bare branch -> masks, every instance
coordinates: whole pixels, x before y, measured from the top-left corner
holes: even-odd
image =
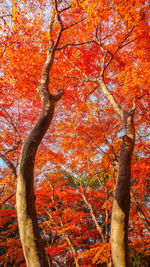
[[[101,76],[105,75],[104,74],[104,72],[106,64],[106,58],[108,53],[108,49],[107,51],[106,49],[105,54],[103,58],[103,66],[101,72]]]
[[[102,41],[112,36],[112,34],[110,34],[108,35],[103,38],[102,37]]]
[[[5,109],[1,107],[1,111],[2,109],[7,115],[9,117],[10,121],[5,117],[5,118],[7,121],[9,123],[13,126],[15,134],[14,133],[15,137],[15,142],[16,140],[16,132],[19,138],[19,141],[17,142],[18,146],[21,142],[22,144],[20,133],[19,133],[17,128],[15,124],[14,123],[12,118],[6,110],[7,109]]]
[[[88,81],[93,82],[97,82],[100,86],[100,87],[102,90],[104,94],[119,116],[123,119],[123,111],[119,105],[118,104],[115,98],[111,93],[107,87],[106,86],[103,79],[103,76],[105,68],[105,63],[106,57],[108,53],[108,51],[105,51],[105,53],[103,63],[104,66],[103,67],[101,75],[98,79],[96,78],[91,78],[86,74],[78,67],[64,55],[64,56],[68,62],[70,62],[74,67],[74,69],[78,70],[85,78],[85,79],[73,76],[72,77],[73,77],[86,82]],[[71,76],[69,76],[70,79]]]
[[[89,79],[89,77],[78,67],[64,55],[65,59],[75,67],[73,68],[77,70],[85,77],[85,81],[88,81]]]
[[[71,7],[71,5],[69,5],[69,6],[59,11],[59,15],[60,14],[65,11],[70,9]]]
[[[135,40],[136,40],[136,38],[130,41],[125,44],[124,43],[130,36],[133,31],[135,28],[140,22],[143,18],[143,15],[138,21],[131,29],[125,36],[121,42],[120,43],[115,51],[111,56],[105,67],[105,71],[106,69],[114,57],[115,54],[122,48],[127,45],[131,42]]]
[[[69,43],[57,48],[58,52],[59,51],[69,46],[75,46],[75,47],[88,44],[93,43],[95,43],[95,41],[86,41],[88,42],[83,42],[75,44],[76,43]]]
[[[53,36],[52,37],[52,32],[54,21],[54,10],[53,8],[52,15],[49,27],[50,41],[50,45],[49,43],[50,47],[53,47],[54,43]]]
[[[75,68],[77,70],[85,77],[85,79],[74,76],[69,76],[69,78],[75,78],[81,81],[85,81],[86,82],[88,81],[93,82],[97,82],[102,90],[104,94],[119,116],[123,119],[123,111],[122,109],[118,104],[115,98],[111,93],[107,87],[106,86],[103,79],[103,75],[105,67],[105,63],[106,57],[108,53],[108,51],[105,51],[104,61],[103,65],[104,64],[100,78],[96,79],[97,78],[91,78],[87,75],[78,67],[72,62],[64,55],[64,56]]]
[[[54,45],[54,49],[55,51],[57,47],[59,43],[59,42],[63,29],[63,24],[59,13],[57,7],[57,1],[55,0],[55,10],[57,15],[55,16],[57,16],[57,20],[59,24],[60,28],[58,32],[56,40]]]
[[[90,81],[88,82],[98,82],[98,79],[96,78],[91,78],[82,70],[77,66],[76,65],[75,63],[74,63],[70,60],[64,55],[65,59],[71,64],[74,66],[74,70],[78,70],[85,78],[85,79],[79,77],[73,76],[65,76],[65,78],[75,78],[82,81],[86,82]]]
[[[4,205],[5,203],[15,195],[15,192],[13,193],[8,197],[4,200],[3,200],[1,204],[0,202],[0,206]]]
[[[4,19],[2,18],[6,17],[12,17],[12,14],[4,14],[0,16],[0,18]]]
[[[96,26],[96,32],[95,33],[97,41],[98,39],[98,26]]]
[[[2,15],[1,17],[5,23],[4,17],[10,16],[11,18],[10,26],[9,27],[7,32],[5,46],[4,51],[3,51],[1,56],[0,57],[1,58],[2,58],[6,51],[8,44],[9,33],[11,32],[12,20],[12,15],[10,14],[8,15]]]
[[[92,90],[86,95],[85,100],[86,101],[89,95],[93,93],[98,87],[100,85],[96,85],[98,86],[94,87],[94,89]]]
[[[48,48],[46,61],[43,67],[40,84],[37,89],[36,89],[43,103],[43,100],[45,96],[49,97],[49,95],[54,102],[59,101],[55,99],[58,99],[60,96],[60,94],[59,94],[55,97],[49,94],[49,88],[48,90],[49,80],[49,74],[54,61],[55,52],[59,43],[60,39],[63,29],[63,24],[59,13],[57,7],[57,0],[55,0],[53,6],[53,11],[55,11],[57,20],[59,24],[59,28],[55,42],[54,41],[52,37],[52,33],[54,20],[53,14],[52,17],[50,25],[50,34],[51,40],[50,47]],[[62,92],[61,95],[62,97]]]
[[[139,23],[142,19],[144,17],[140,18],[138,22],[136,23],[126,35],[123,40],[122,40],[118,46],[118,47],[114,53],[114,56],[122,46],[123,44],[129,37],[135,28]]]
[[[136,38],[138,37],[134,38],[135,39],[131,40],[128,42],[124,44],[120,47],[120,49],[124,47],[125,46],[126,46],[132,42],[133,42],[138,39]]]
[[[52,99],[54,102],[58,102],[60,100],[64,93],[64,90],[60,90],[57,95],[53,96],[52,95]]]
[[[144,97],[145,96],[146,96],[150,95],[150,93],[148,92],[138,97],[138,99],[140,99]]]
[[[17,178],[17,173],[16,168],[12,162],[11,160],[10,160],[4,155],[0,153],[0,158],[5,162],[12,172],[15,178],[16,180]]]
[[[72,79],[70,78],[75,79],[77,79],[82,82],[84,82],[86,80],[79,77],[75,76],[70,75],[72,76],[64,76],[64,78],[67,78]]]
[[[53,1],[55,2],[55,10],[57,15],[57,19],[61,29],[63,26],[61,18],[59,13],[57,4],[57,0]]]
[[[131,193],[131,199],[133,203],[134,207],[135,206],[140,219],[143,221],[149,233],[150,233],[150,225],[149,221],[148,221],[146,216],[144,212],[141,207],[141,206],[137,200],[136,199],[133,193]]]
[[[66,27],[65,26],[63,30],[65,30],[74,26],[85,20],[85,18],[82,19]]]
[[[122,119],[124,119],[123,115],[123,111],[119,104],[117,102],[115,98],[111,93],[107,87],[103,79],[103,77],[100,77],[98,81],[101,89],[102,89],[103,92],[106,97],[116,112]]]
[[[97,148],[99,150],[103,153],[101,154],[105,154],[105,152],[98,146],[90,135],[86,132],[80,129],[78,129],[78,130],[89,137],[89,138],[92,142]]]
[[[2,194],[3,193],[5,188],[5,184],[4,183],[2,190],[1,188],[0,194]]]
[[[71,177],[76,186],[79,190],[79,192],[88,208],[90,212],[90,214],[95,224],[96,228],[100,235],[103,241],[105,240],[104,235],[102,229],[99,224],[96,217],[93,207],[89,202],[85,194],[85,188],[83,188],[81,180],[80,181],[80,187],[82,188],[79,188],[76,182],[76,181],[72,175],[71,176]]]

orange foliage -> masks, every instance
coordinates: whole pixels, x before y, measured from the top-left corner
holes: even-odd
[[[109,262],[111,258],[109,239],[110,235],[110,223],[113,187],[117,176],[117,169],[114,169],[114,162],[119,156],[120,145],[124,127],[94,80],[98,78],[102,69],[104,51],[108,50],[106,62],[114,55],[112,60],[105,72],[105,80],[108,87],[124,110],[131,108],[134,99],[136,103],[135,125],[136,129],[136,142],[132,166],[131,190],[140,204],[146,218],[149,219],[149,196],[148,192],[149,160],[148,154],[149,116],[148,112],[149,104],[149,41],[150,35],[148,17],[149,1],[137,0],[124,1],[84,0],[80,1],[72,0],[63,3],[58,6],[59,10],[66,9],[60,13],[64,27],[50,74],[50,82],[49,89],[51,93],[56,93],[58,89],[64,89],[65,93],[62,99],[57,105],[52,123],[41,145],[36,158],[35,168],[36,186],[36,201],[41,231],[45,240],[46,252],[51,255],[53,262],[57,261],[62,266],[73,266],[74,262],[73,254],[68,240],[68,236],[77,253],[80,266],[97,266],[97,264]],[[55,41],[59,26],[53,19],[52,37],[49,33],[50,29],[49,25],[51,17],[55,16],[50,7],[50,1],[24,1],[12,0],[10,5],[5,1],[2,7],[0,18],[2,25],[2,33],[0,51],[1,63],[0,77],[1,99],[0,103],[1,129],[0,161],[1,177],[1,202],[3,206],[0,211],[2,235],[1,243],[2,251],[0,262],[11,264],[19,262],[24,266],[24,261],[16,222],[15,203],[14,197],[16,181],[15,170],[17,171],[21,147],[40,114],[41,106],[40,100],[36,90],[41,76],[41,72],[46,56],[46,51],[53,37]],[[129,235],[131,254],[138,253],[143,257],[148,255],[150,238],[144,222],[140,218],[133,203],[131,207]],[[97,222],[103,230],[104,243],[96,226],[90,208],[90,204]],[[90,76],[91,82],[86,78]]]

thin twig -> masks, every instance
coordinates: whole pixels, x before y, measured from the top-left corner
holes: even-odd
[[[75,43],[77,44],[73,43],[69,43],[57,48],[58,52],[59,51],[69,46],[75,46],[75,47],[88,44],[93,43],[95,43],[95,41],[86,41],[88,42]]]
[[[64,27],[63,31],[64,30],[65,30],[74,26],[85,20],[85,18],[82,19],[68,26]]]

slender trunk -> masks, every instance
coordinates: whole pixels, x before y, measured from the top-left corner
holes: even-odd
[[[94,213],[93,207],[92,206],[88,201],[83,191],[81,191],[81,195],[83,199],[90,211],[90,214],[95,224],[96,228],[99,233],[101,237],[103,242],[105,243],[105,240],[104,235],[102,229],[98,223],[97,219]]]
[[[43,107],[41,115],[34,128],[25,142],[23,146],[22,152],[20,158],[19,170],[17,180],[17,185],[16,200],[18,223],[22,245],[26,262],[28,267],[45,267],[50,266],[49,261],[45,252],[40,233],[38,225],[35,205],[34,182],[34,165],[36,153],[39,146],[52,120],[54,112],[54,108],[55,102],[59,101],[64,91],[60,91],[56,96],[51,95],[48,90],[49,80],[49,72],[53,63],[54,57],[54,50],[52,50],[47,52],[47,58],[43,68],[41,80],[40,85],[37,90],[42,101]]]
[[[135,104],[130,112],[125,112],[120,106],[105,84],[103,77],[103,73],[98,81],[101,89],[108,100],[116,112],[125,123],[126,135],[123,137],[121,149],[117,182],[115,189],[113,204],[111,223],[111,246],[113,263],[115,267],[129,267],[130,263],[129,264],[128,241],[128,225],[130,205],[130,188],[131,166],[131,160],[134,147],[135,135],[134,123],[133,118],[135,110]],[[105,63],[105,57],[104,60]]]
[[[135,134],[133,117],[134,115],[134,109],[130,112],[124,112],[124,118],[126,129],[126,135],[123,137],[121,149],[119,165],[119,170],[117,182],[114,196],[112,213],[111,226],[111,247],[112,253],[113,263],[115,267],[129,267],[130,265],[129,261],[128,242],[128,224],[130,205],[130,188],[131,166],[131,160],[134,147]]]
[[[64,233],[65,238],[67,241],[69,245],[72,252],[75,264],[76,267],[79,267],[78,259],[77,252],[73,244],[72,243],[72,242],[68,234],[69,233]]]
[[[42,242],[37,221],[37,217],[35,205],[34,182],[34,164],[36,152],[39,145],[42,139],[48,128],[53,116],[54,110],[54,105],[51,100],[46,97],[44,101],[42,114],[35,127],[32,131],[27,139],[24,144],[21,155],[20,160],[19,170],[17,182],[17,192],[16,196],[17,206],[18,222],[20,234],[21,239],[24,253],[27,265],[28,266],[36,267],[45,266],[43,267],[49,266],[47,258]]]

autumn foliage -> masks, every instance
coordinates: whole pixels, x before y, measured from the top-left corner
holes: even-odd
[[[125,129],[124,125],[109,100],[100,87],[99,78],[101,74],[109,90],[123,110],[131,110],[134,102],[136,106],[134,118],[136,132],[135,139],[135,145],[132,160],[130,194],[131,200],[128,231],[130,259],[132,266],[148,266],[150,259],[150,220],[149,197],[149,124],[149,47],[150,40],[149,2],[141,0],[136,1],[118,0],[109,1],[93,0],[49,1],[45,0],[31,1],[9,0],[0,5],[0,18],[2,33],[0,40],[0,56],[1,60],[0,73],[0,133],[0,160],[1,178],[0,191],[1,196],[0,205],[0,266],[26,266],[18,230],[15,195],[20,154],[23,144],[39,117],[42,107],[40,98],[36,89],[39,85],[42,71],[46,58],[48,48],[57,40],[59,30],[62,22],[62,32],[55,53],[49,77],[49,92],[55,96],[60,90],[64,90],[64,94],[55,107],[53,120],[36,154],[34,173],[35,181],[36,206],[40,230],[46,252],[50,257],[52,266],[110,266],[112,260],[111,253],[110,238],[113,195],[117,180],[121,142]],[[51,7],[57,2],[57,12]],[[59,20],[58,13],[61,19],[61,24]]]

